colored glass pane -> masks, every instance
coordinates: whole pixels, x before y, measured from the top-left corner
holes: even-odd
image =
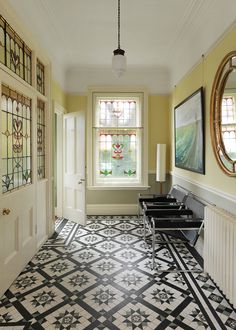
[[[5,193],[32,183],[31,175],[32,177],[31,168],[31,100],[23,95],[15,91],[4,85],[2,85],[1,107],[2,127],[2,163],[3,167],[2,176],[2,192]],[[23,106],[25,107],[25,116],[22,110]]]
[[[114,127],[130,127],[137,126],[137,105],[136,101],[132,100],[121,100],[117,99],[111,100],[102,100],[102,98],[99,102],[98,116],[98,120],[99,126]]]
[[[100,177],[106,176],[114,178],[131,177],[136,177],[137,171],[137,162],[136,131],[123,132],[121,129],[119,132],[111,131],[107,134],[103,131],[98,131],[99,155],[99,173]]]
[[[6,21],[1,15],[0,17],[0,61],[12,71],[28,83],[31,84],[32,82],[32,54],[30,49]]]
[[[38,58],[37,60],[37,66],[36,75],[37,89],[40,93],[44,95],[45,93],[45,71],[44,66]]]
[[[42,179],[45,178],[45,128],[45,103],[42,101],[38,99],[37,104],[37,171],[38,179]]]

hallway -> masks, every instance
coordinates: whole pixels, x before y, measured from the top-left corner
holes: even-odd
[[[15,329],[115,329],[218,329],[236,329],[236,314],[210,279],[203,273],[186,274],[164,273],[157,274],[150,269],[151,259],[150,251],[146,247],[142,238],[142,225],[135,216],[90,216],[86,228],[62,219],[57,220],[56,227],[57,234],[46,242],[5,294],[0,302],[0,329],[10,328]],[[174,269],[177,261],[189,269],[201,269],[195,258],[201,263],[201,259],[195,252],[180,243],[177,248],[173,246],[169,249],[164,246],[157,246],[157,259],[158,267],[165,269]]]

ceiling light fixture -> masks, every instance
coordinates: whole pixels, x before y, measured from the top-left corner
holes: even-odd
[[[114,73],[117,77],[121,77],[121,76],[126,70],[126,61],[125,52],[124,50],[120,48],[120,0],[118,0],[118,48],[115,50],[113,52],[114,55],[112,59],[112,69]]]

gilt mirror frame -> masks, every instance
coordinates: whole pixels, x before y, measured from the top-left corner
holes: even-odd
[[[220,64],[216,73],[212,89],[210,109],[211,109],[210,121],[211,133],[211,137],[214,153],[216,157],[218,163],[221,168],[227,175],[232,176],[236,176],[236,160],[231,159],[227,153],[223,139],[222,132],[222,100],[225,89],[226,84],[230,73],[236,70],[236,51],[232,51],[225,56]]]

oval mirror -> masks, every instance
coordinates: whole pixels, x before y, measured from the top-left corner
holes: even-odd
[[[214,152],[218,163],[225,173],[231,176],[236,176],[236,51],[226,54],[217,71],[213,85],[211,97],[211,135]]]

